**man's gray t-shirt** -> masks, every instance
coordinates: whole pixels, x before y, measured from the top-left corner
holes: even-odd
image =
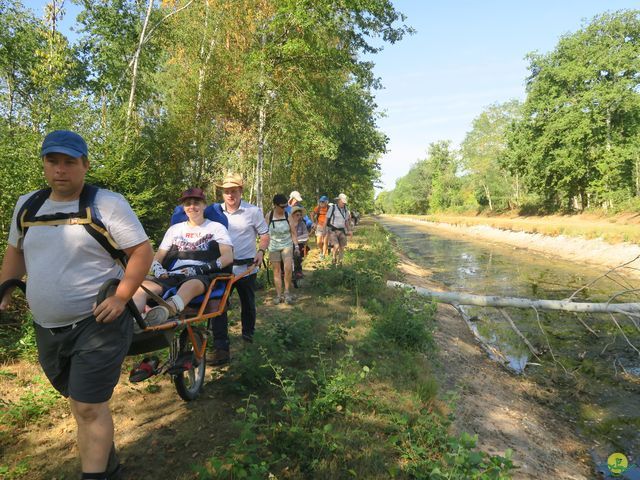
[[[58,226],[33,226],[29,228],[22,245],[27,273],[27,299],[36,323],[46,328],[53,328],[72,324],[91,315],[98,290],[105,281],[112,278],[122,278],[123,270],[100,244],[80,225],[62,225]],[[101,188],[96,195],[94,203],[95,211],[121,250],[132,247],[146,241],[148,237],[134,212],[122,195]],[[47,199],[36,215],[78,212],[79,201],[59,202]],[[21,206],[34,192],[19,197],[14,212],[9,237],[9,244],[20,249],[20,236],[16,222],[17,213]]]

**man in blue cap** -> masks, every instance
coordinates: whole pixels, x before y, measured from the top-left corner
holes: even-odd
[[[145,277],[153,258],[153,250],[140,222],[123,196],[107,190],[85,185],[85,178],[89,165],[87,144],[79,134],[64,129],[46,135],[41,150],[45,178],[50,188],[20,196],[15,207],[7,246],[0,273],[0,283],[28,275],[27,300],[33,315],[40,364],[52,385],[67,398],[78,428],[77,437],[84,480],[121,479],[121,470],[113,445],[114,427],[109,402],[120,375],[121,365],[131,343],[133,325],[132,318],[125,307]],[[89,219],[89,210],[105,228],[105,235],[129,258],[126,267],[121,266],[98,238],[94,237],[80,220]],[[121,279],[114,294],[95,307],[96,296],[100,287],[105,281],[115,277]],[[10,291],[0,301],[0,311],[6,309],[10,301]],[[90,207],[81,211],[80,205],[87,203],[87,198],[91,198]]]

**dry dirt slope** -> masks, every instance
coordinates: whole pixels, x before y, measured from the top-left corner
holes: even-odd
[[[457,395],[454,428],[459,432],[465,431],[472,434],[478,434],[480,447],[487,452],[503,454],[508,448],[513,450],[515,463],[520,467],[513,478],[520,479],[585,479],[593,477],[587,447],[575,433],[570,424],[533,398],[539,397],[539,386],[523,377],[518,377],[502,369],[482,351],[463,319],[453,307],[442,304],[438,306],[436,339],[439,349],[440,366],[436,369],[439,373],[442,391],[455,391]],[[418,266],[403,257],[399,267],[407,283],[437,290],[442,288],[429,281],[429,271]]]

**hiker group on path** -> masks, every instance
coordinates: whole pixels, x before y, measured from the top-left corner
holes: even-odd
[[[267,251],[274,275],[274,305],[294,303],[291,285],[303,278],[302,263],[309,249],[309,237],[314,231],[321,260],[328,257],[330,247],[332,265],[341,266],[348,239],[352,236],[354,220],[347,206],[347,196],[341,192],[332,204],[326,195],[322,195],[308,217],[299,191],[293,190],[290,195],[276,194],[268,213],[242,199],[244,183],[240,174],[228,173],[218,186],[222,191],[223,203],[208,204],[205,192],[194,186],[183,191],[167,231],[155,255],[142,225],[124,197],[120,194],[86,184],[85,177],[89,167],[88,147],[82,136],[67,130],[57,130],[45,136],[40,153],[47,188],[21,196],[16,203],[0,274],[0,284],[28,276],[26,297],[34,319],[39,361],[52,386],[68,399],[77,427],[77,438],[82,471],[81,478],[87,480],[111,480],[124,478],[114,445],[114,425],[109,403],[134,334],[133,308],[142,313],[148,325],[157,325],[179,316],[193,298],[204,293],[215,274],[244,275],[232,284],[240,299],[242,338],[247,343],[253,342],[256,323],[255,289],[258,270]],[[213,349],[207,356],[207,363],[219,366],[230,362],[227,312],[222,314],[210,319],[208,327],[213,338]],[[119,278],[115,292],[96,305],[96,296],[105,280]],[[169,290],[167,301],[152,307],[146,306],[148,294],[166,294]],[[0,311],[6,310],[11,302],[12,287],[0,300]],[[134,370],[142,379],[149,371],[148,366]]]

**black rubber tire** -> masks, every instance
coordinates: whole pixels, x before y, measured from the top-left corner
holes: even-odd
[[[191,401],[196,399],[199,395],[202,389],[204,383],[206,366],[206,355],[203,355],[199,363],[194,363],[191,369],[185,371],[178,374],[172,375],[174,384],[178,394],[184,401]],[[188,332],[185,328],[181,333],[179,338],[180,346],[178,356],[179,356],[195,351],[188,335]],[[204,342],[204,333],[196,327],[193,330],[199,349]]]
[[[5,292],[10,288],[16,287],[26,294],[26,284],[22,281],[18,279],[10,279],[0,284],[0,300],[4,296]]]

